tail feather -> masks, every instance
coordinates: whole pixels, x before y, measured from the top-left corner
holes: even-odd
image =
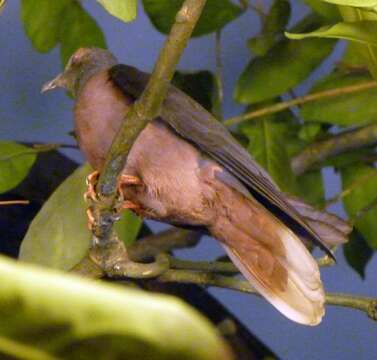
[[[221,241],[231,259],[253,286],[273,305],[288,318],[299,323],[309,325],[315,325],[320,322],[324,314],[324,293],[317,264],[298,236],[297,236],[261,205],[252,199],[247,199],[240,194],[230,190],[222,193],[225,197],[218,212],[218,217],[210,229],[213,235]]]
[[[327,246],[333,246],[343,244],[347,242],[349,233],[352,231],[352,226],[344,220],[333,214],[324,211],[318,210],[300,200],[290,195],[285,195],[288,201],[306,221],[311,227],[320,237]]]

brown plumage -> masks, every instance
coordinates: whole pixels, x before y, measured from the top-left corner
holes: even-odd
[[[300,201],[282,194],[269,176],[230,135],[225,128],[198,104],[177,89],[171,86],[163,107],[162,115],[147,125],[134,144],[129,154],[123,173],[141,178],[142,185],[123,186],[125,199],[140,205],[142,214],[147,217],[177,225],[206,227],[212,235],[222,243],[229,256],[243,274],[262,295],[289,318],[303,324],[314,325],[319,323],[324,313],[324,293],[317,264],[302,242],[300,237],[315,241],[327,252],[326,244],[331,245],[344,242],[350,229],[348,225],[333,215],[317,211]],[[75,125],[80,147],[93,168],[101,171],[107,151],[131,104],[141,93],[148,79],[148,75],[133,68],[117,64],[116,60],[108,51],[97,49],[80,49],[72,57],[64,73],[45,85],[44,91],[61,85],[72,91],[76,98],[75,111]]]

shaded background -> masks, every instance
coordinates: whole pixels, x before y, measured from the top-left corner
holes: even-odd
[[[18,1],[9,1],[0,18],[0,82],[1,86],[0,107],[0,139],[33,142],[75,143],[67,133],[72,130],[72,101],[61,91],[45,95],[40,94],[40,86],[61,70],[58,48],[47,54],[39,54],[33,49],[22,28]],[[245,325],[278,355],[284,359],[377,359],[377,326],[362,313],[342,308],[328,307],[326,316],[321,324],[314,328],[301,326],[287,320],[263,300],[252,296],[221,289],[212,289],[211,293],[240,318]],[[109,49],[123,62],[136,66],[143,70],[150,71],[165,37],[154,29],[140,6],[137,20],[126,25],[112,17],[93,1],[87,1],[82,3],[97,21],[105,33]],[[225,118],[237,114],[244,109],[232,101],[232,93],[236,80],[250,58],[250,54],[245,41],[259,29],[258,18],[248,11],[224,29],[222,35],[225,95],[224,108]],[[377,255],[370,261],[366,270],[366,281],[362,280],[345,262],[341,251],[337,252],[338,265],[321,271],[326,290],[373,296],[377,296]],[[190,70],[208,69],[213,71],[215,67],[214,48],[214,35],[208,35],[191,41],[179,65],[179,69]],[[197,259],[211,259],[224,253],[215,241],[205,238],[197,249],[178,252],[180,256]],[[297,95],[305,92],[315,79],[330,71],[332,63],[341,55],[344,45],[336,46],[332,56],[297,90]],[[335,195],[340,189],[338,177],[325,169],[328,197]],[[295,6],[293,10],[293,21],[305,13],[305,6]],[[83,161],[78,152],[71,149],[67,154],[77,160]],[[338,214],[343,215],[341,207],[332,207]],[[163,225],[153,224],[155,230]]]

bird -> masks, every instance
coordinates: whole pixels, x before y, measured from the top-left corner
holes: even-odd
[[[282,192],[270,176],[235,139],[221,122],[194,100],[173,85],[170,85],[159,116],[149,122],[134,142],[128,156],[119,181],[119,187],[125,200],[125,206],[146,218],[160,221],[180,227],[204,230],[221,243],[230,259],[255,289],[282,314],[295,322],[306,325],[318,325],[325,312],[325,295],[317,262],[305,245],[310,240],[333,258],[330,247],[347,241],[347,236],[351,230],[350,225],[333,214],[319,211],[297,198]],[[75,99],[74,112],[75,133],[81,150],[92,167],[98,172],[102,170],[112,142],[133,103],[140,97],[151,75],[128,65],[120,64],[114,55],[107,50],[96,48],[80,48],[70,58],[63,72],[43,86],[42,92],[61,87],[69,91]]]

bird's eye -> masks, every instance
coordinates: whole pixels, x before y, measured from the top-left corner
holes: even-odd
[[[71,59],[71,63],[72,65],[76,65],[79,64],[79,63],[81,59],[81,58],[80,54],[76,54],[74,55],[73,55]]]

